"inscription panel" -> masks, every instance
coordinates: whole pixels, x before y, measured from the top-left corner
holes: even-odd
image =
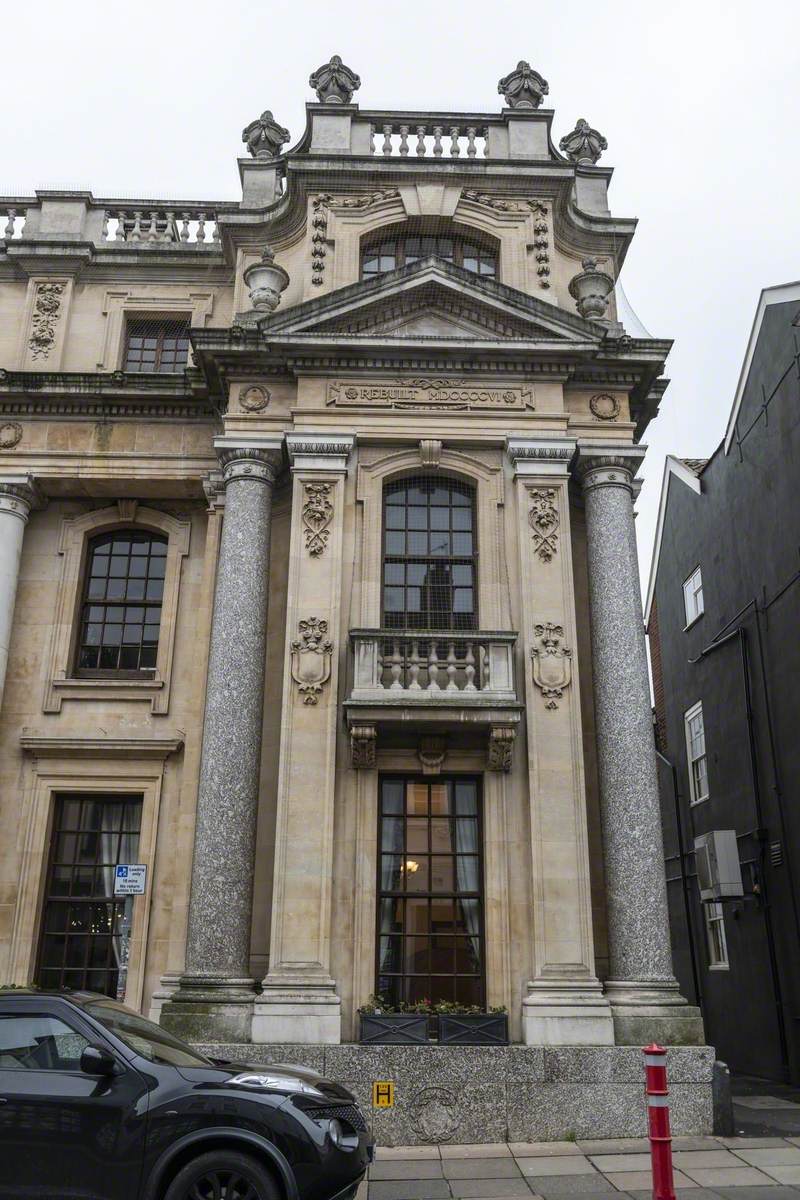
[[[392,381],[350,382],[333,380],[327,384],[327,404],[339,407],[376,407],[392,409],[451,410],[490,410],[509,411],[535,408],[533,388],[519,384],[501,385],[485,382],[460,383],[445,379],[427,378],[402,379]]]

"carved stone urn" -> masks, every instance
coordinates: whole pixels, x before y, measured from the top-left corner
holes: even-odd
[[[276,122],[271,111],[266,110],[243,130],[242,139],[246,144],[249,152],[256,159],[267,159],[272,158],[279,154],[282,146],[290,137],[290,132]]]
[[[549,86],[546,80],[525,61],[520,61],[517,65],[516,69],[498,82],[498,92],[503,95],[508,106],[515,109],[536,109],[541,105],[543,97],[549,93]]]
[[[319,102],[327,104],[349,104],[355,91],[359,89],[361,84],[360,77],[344,64],[340,56],[334,54],[329,61],[310,75],[309,85],[316,91]]]
[[[608,306],[609,298],[614,288],[614,280],[609,274],[598,269],[598,260],[586,257],[582,262],[583,271],[575,275],[569,283],[569,293],[574,298],[579,314],[584,318],[598,321],[603,319]]]
[[[261,260],[245,269],[244,274],[244,281],[250,292],[250,298],[253,308],[258,311],[271,311],[278,307],[282,291],[288,286],[289,276],[285,269],[274,262],[274,250],[268,244],[263,251]]]
[[[567,156],[571,160],[579,164],[595,165],[608,145],[607,140],[597,130],[593,129],[585,119],[581,118],[577,122],[575,128],[559,142],[559,147]]]

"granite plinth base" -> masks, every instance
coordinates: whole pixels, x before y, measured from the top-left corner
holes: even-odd
[[[386,1146],[559,1140],[646,1136],[647,1120],[644,1098],[644,1063],[639,1046],[560,1047],[513,1045],[506,1047],[423,1047],[290,1044],[205,1044],[197,1045],[207,1055],[254,1063],[293,1062],[312,1068],[350,1088],[362,1106],[378,1143]],[[712,1047],[671,1047],[668,1054],[672,1132],[683,1135],[710,1135],[713,1125],[713,1051]],[[395,1081],[395,1106],[390,1109],[372,1109],[372,1084],[381,1080]]]
[[[705,1039],[704,1028],[700,1009],[687,1003],[680,994],[677,983],[673,981],[659,985],[640,983],[606,981],[605,990],[611,1005],[614,1027],[614,1040],[618,1046],[640,1046],[654,1041],[665,1046],[703,1046]]]
[[[254,980],[221,978],[205,976],[185,975],[180,977],[179,986],[161,1006],[159,1020],[165,1029],[186,1041],[195,1042],[211,1038],[222,1038],[238,1044],[248,1044],[251,1039],[252,1016],[255,997]]]

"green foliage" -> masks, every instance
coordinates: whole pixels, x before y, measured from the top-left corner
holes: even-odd
[[[471,1006],[449,1001],[440,1001],[434,1004],[427,998],[412,1004],[404,1002],[393,1004],[388,997],[382,994],[371,994],[358,1010],[361,1015],[401,1014],[414,1015],[484,1015],[488,1013],[494,1015],[504,1014],[507,1010],[504,1006],[493,1006],[487,1010],[479,1006]]]

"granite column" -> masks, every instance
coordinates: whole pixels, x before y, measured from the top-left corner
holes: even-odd
[[[581,446],[578,470],[585,496],[593,669],[611,976],[604,986],[612,1007],[617,1044],[641,1044],[654,1040],[670,1044],[698,1044],[704,1039],[700,1014],[680,994],[672,967],[662,832],[633,508],[633,476],[644,455],[638,446]]]
[[[185,966],[178,990],[162,1008],[161,1024],[197,1041],[250,1042],[254,985],[249,966],[263,705],[271,506],[274,481],[282,460],[281,438],[220,439],[215,444],[223,470],[225,508],[217,573],[208,670]]]

